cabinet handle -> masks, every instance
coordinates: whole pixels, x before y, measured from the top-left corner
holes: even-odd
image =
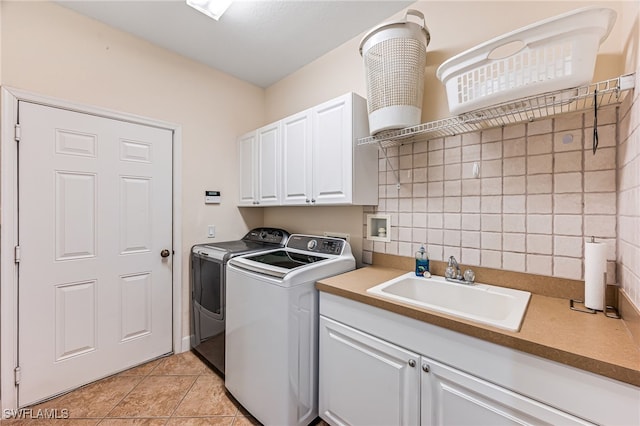
[[[422,365],[422,370],[427,373],[431,372],[430,371],[430,368],[428,364],[424,363]]]
[[[415,367],[416,363],[415,360],[411,359],[408,362],[409,366],[411,367]]]
[[[312,203],[316,203],[316,200],[314,199],[311,200]]]
[[[308,199],[306,199],[306,203],[310,203],[310,200]]]

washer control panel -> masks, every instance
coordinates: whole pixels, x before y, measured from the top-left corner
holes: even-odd
[[[287,247],[289,248],[323,254],[338,255],[342,254],[344,248],[347,242],[341,239],[337,238],[292,234],[287,243]]]

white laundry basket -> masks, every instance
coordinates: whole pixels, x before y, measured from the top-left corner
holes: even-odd
[[[363,57],[365,69],[370,132],[372,135],[384,130],[397,129],[419,124],[421,120],[424,80],[424,74],[426,63],[426,48],[430,40],[430,35],[424,21],[424,15],[419,11],[408,9],[403,20],[384,23],[372,29],[365,35],[360,44],[360,52]],[[420,23],[409,21],[410,16],[418,19]]]
[[[593,76],[598,48],[608,35],[616,19],[616,11],[600,7],[586,7],[538,22],[488,41],[455,56],[444,62],[437,70],[437,77],[445,84],[450,112],[457,115],[493,105],[547,92],[572,88],[590,83]]]

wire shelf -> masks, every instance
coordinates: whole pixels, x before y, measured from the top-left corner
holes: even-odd
[[[357,143],[360,145],[376,143],[382,148],[401,145],[418,141],[472,132],[485,129],[532,121],[561,114],[588,110],[621,103],[627,90],[634,89],[635,81],[634,73],[580,87],[546,93],[502,103],[458,116],[438,120],[403,129],[381,132],[375,135],[359,139]]]

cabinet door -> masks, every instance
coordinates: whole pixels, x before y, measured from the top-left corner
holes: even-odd
[[[421,383],[421,425],[472,425],[476,426],[515,425],[543,425],[589,425],[593,424],[551,407],[437,362],[423,357],[421,363],[422,378]]]
[[[353,143],[352,118],[352,93],[319,105],[312,109],[313,122],[312,126],[313,140],[313,199],[316,204],[343,204],[352,202],[352,149]]]
[[[253,131],[242,136],[238,139],[239,175],[239,205],[251,206],[256,204],[256,194],[257,191],[256,182],[257,152],[256,147],[256,132]]]
[[[294,205],[303,205],[311,203],[312,180],[312,163],[311,159],[312,153],[311,111],[307,110],[282,120],[282,145],[283,173],[282,180],[283,184],[282,197],[283,204]]]
[[[416,425],[419,420],[419,356],[406,350],[321,316],[320,322],[319,369],[319,416],[332,425]]]
[[[257,172],[257,200],[259,205],[276,205],[280,204],[280,193],[281,187],[280,183],[281,167],[281,130],[280,121],[261,128],[256,131],[258,159]]]

